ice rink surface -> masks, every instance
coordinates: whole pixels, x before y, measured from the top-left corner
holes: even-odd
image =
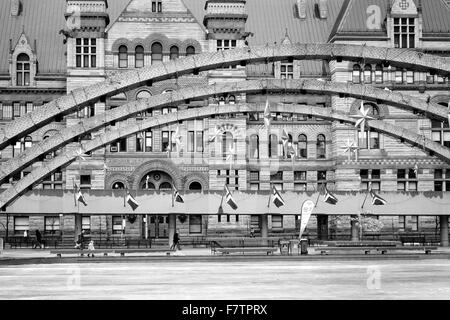
[[[154,261],[107,263],[55,264],[0,266],[0,299],[130,299],[173,300],[196,299],[200,300],[279,299],[341,299],[348,300],[371,299],[450,299],[450,260],[442,259],[420,260],[322,261],[278,261],[261,259],[257,261]]]

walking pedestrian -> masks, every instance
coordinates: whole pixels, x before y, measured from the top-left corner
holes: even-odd
[[[33,246],[33,249],[37,248],[38,245],[41,250],[42,248],[42,236],[39,230],[38,229],[36,231],[35,230],[36,240]]]
[[[88,249],[89,251],[88,256],[89,258],[91,254],[93,258],[94,256],[94,250],[95,252],[94,242],[95,241],[91,240],[88,245]]]
[[[173,242],[171,248],[170,246],[170,250],[181,250],[181,247],[179,243],[180,239],[179,235],[178,230],[174,233],[173,240]]]
[[[82,231],[78,237],[78,241],[77,239],[75,247],[77,249],[83,250],[84,246],[84,230],[82,230]]]

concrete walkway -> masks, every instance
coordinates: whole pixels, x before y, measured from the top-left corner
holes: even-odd
[[[341,251],[327,255],[322,256],[319,251],[315,251],[313,247],[308,248],[308,255],[300,256],[296,254],[288,256],[286,255],[281,255],[279,250],[270,256],[263,254],[247,254],[243,255],[238,253],[223,256],[220,254],[213,255],[210,248],[201,248],[183,247],[181,250],[171,253],[170,257],[166,256],[164,252],[158,253],[141,253],[127,254],[124,258],[117,254],[111,254],[106,257],[99,254],[93,260],[127,259],[144,258],[150,258],[167,259],[176,257],[179,258],[222,258],[233,258],[256,257],[270,259],[286,259],[290,258],[305,259],[309,258],[330,260],[342,257],[352,258],[359,257],[369,259],[380,259],[405,256],[419,256],[422,258],[428,258],[438,257],[450,258],[450,248],[437,247],[438,249],[432,251],[432,254],[426,255],[421,251],[408,251],[394,252],[383,255],[377,254],[364,255],[363,253],[345,252],[345,248]],[[29,259],[31,263],[38,261],[45,263],[46,261],[57,260],[55,255],[50,253],[51,249],[9,249],[0,254],[0,264],[14,260],[20,260],[24,262]],[[87,260],[87,257],[81,258],[76,255],[63,256],[63,260],[77,258],[77,260]],[[167,248],[160,248],[163,250]]]

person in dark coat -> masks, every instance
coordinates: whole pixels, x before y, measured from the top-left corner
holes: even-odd
[[[77,239],[75,248],[83,250],[84,246],[84,230],[82,230],[82,231],[78,237],[78,241]]]
[[[175,249],[181,250],[181,247],[179,243],[180,239],[179,237],[178,230],[174,233],[173,240],[173,242],[171,248],[170,246],[170,250],[177,250]]]
[[[42,236],[39,230],[38,229],[35,231],[36,237],[36,241],[33,247],[34,248],[32,249],[37,248],[38,245],[41,250],[42,248]]]

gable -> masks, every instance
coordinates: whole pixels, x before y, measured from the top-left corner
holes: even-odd
[[[402,15],[406,14],[407,15],[417,15],[418,11],[416,6],[413,0],[394,0],[393,4],[392,5],[391,14],[394,15],[398,15],[398,14]]]

